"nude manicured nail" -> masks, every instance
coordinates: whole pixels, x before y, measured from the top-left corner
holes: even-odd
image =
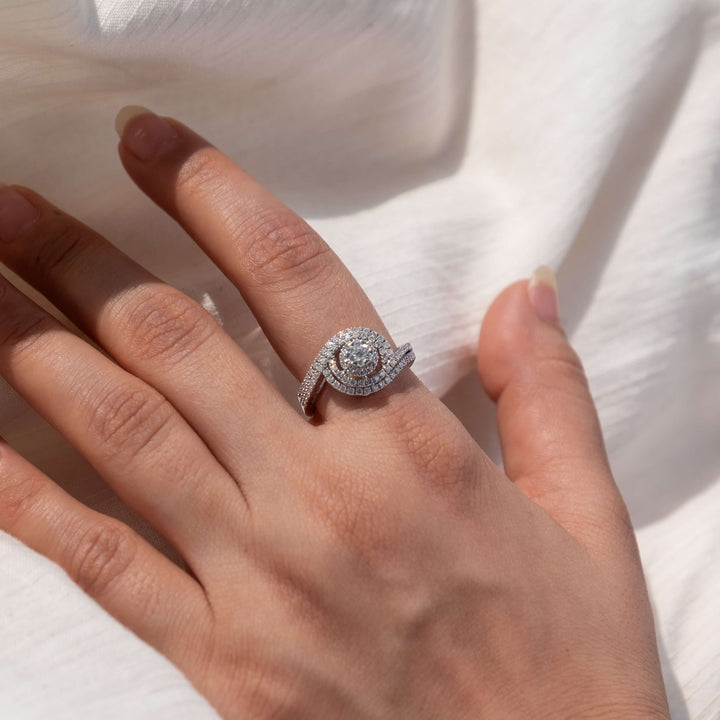
[[[36,220],[39,216],[39,211],[26,199],[11,187],[0,183],[0,241],[11,241],[18,237],[22,231]]]
[[[533,272],[528,285],[529,298],[537,316],[543,320],[560,325],[557,283],[553,270],[547,266],[541,266]]]
[[[169,150],[179,142],[179,135],[171,125],[148,109],[140,106],[126,106],[119,111],[114,124],[124,146],[140,160],[145,161],[158,157]]]

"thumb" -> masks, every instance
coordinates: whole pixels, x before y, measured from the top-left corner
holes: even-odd
[[[619,550],[618,541],[626,549],[632,529],[626,508],[613,479],[606,453],[599,421],[580,359],[571,347],[559,323],[557,292],[554,275],[548,267],[542,267],[535,271],[530,281],[520,281],[505,289],[490,307],[483,322],[478,349],[478,370],[485,390],[497,404],[499,431],[506,474],[520,490],[539,505],[570,533],[596,554],[614,554]]]

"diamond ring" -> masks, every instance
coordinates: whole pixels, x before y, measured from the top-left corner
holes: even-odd
[[[298,397],[301,409],[307,418],[311,418],[315,411],[315,402],[326,382],[339,391],[345,394],[366,396],[376,392],[387,386],[400,372],[404,367],[409,366],[415,361],[415,355],[410,344],[406,343],[395,351],[387,340],[380,334],[372,329],[361,327],[352,327],[335,334],[324,346],[312,364],[299,388]]]

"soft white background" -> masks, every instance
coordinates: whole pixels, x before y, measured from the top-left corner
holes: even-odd
[[[123,104],[142,104],[185,121],[230,154],[320,230],[361,281],[398,342],[412,341],[418,356],[414,370],[461,415],[483,446],[497,457],[492,408],[472,375],[477,334],[484,311],[500,288],[547,262],[558,271],[563,322],[585,362],[601,416],[616,476],[632,510],[655,607],[668,689],[675,719],[716,720],[720,715],[720,419],[720,0],[703,0],[302,0],[0,0],[0,179],[31,186],[97,229],[148,267],[202,302],[292,398],[295,384],[277,362],[237,294],[178,228],[135,188],[117,161],[113,117]],[[55,566],[0,533],[0,716],[4,718],[211,718],[214,713],[170,664],[106,615]],[[67,444],[1,383],[0,434],[70,491],[98,509],[124,518],[151,536]]]

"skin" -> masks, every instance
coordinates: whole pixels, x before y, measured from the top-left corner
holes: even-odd
[[[47,297],[108,355],[61,325],[5,280],[0,281],[0,372],[35,409],[77,446],[125,502],[147,519],[175,546],[187,566],[180,568],[121,523],[80,504],[6,444],[0,442],[0,527],[58,563],[98,603],[175,663],[225,718],[501,718],[669,718],[647,593],[631,523],[610,471],[599,424],[581,364],[551,312],[535,312],[526,281],[514,283],[497,298],[484,319],[478,350],[479,379],[497,404],[505,472],[492,463],[448,409],[407,368],[387,389],[361,400],[323,390],[313,422],[305,422],[204,309],[142,268],[93,231],[28,188],[13,186],[0,192],[17,192],[35,208],[38,216],[0,244],[0,259]],[[123,165],[137,185],[184,228],[238,288],[283,361],[299,380],[324,342],[345,326],[368,326],[390,337],[366,296],[336,256],[308,225],[205,140],[174,119],[157,155],[139,158],[167,128],[147,112],[128,119],[118,150]]]

